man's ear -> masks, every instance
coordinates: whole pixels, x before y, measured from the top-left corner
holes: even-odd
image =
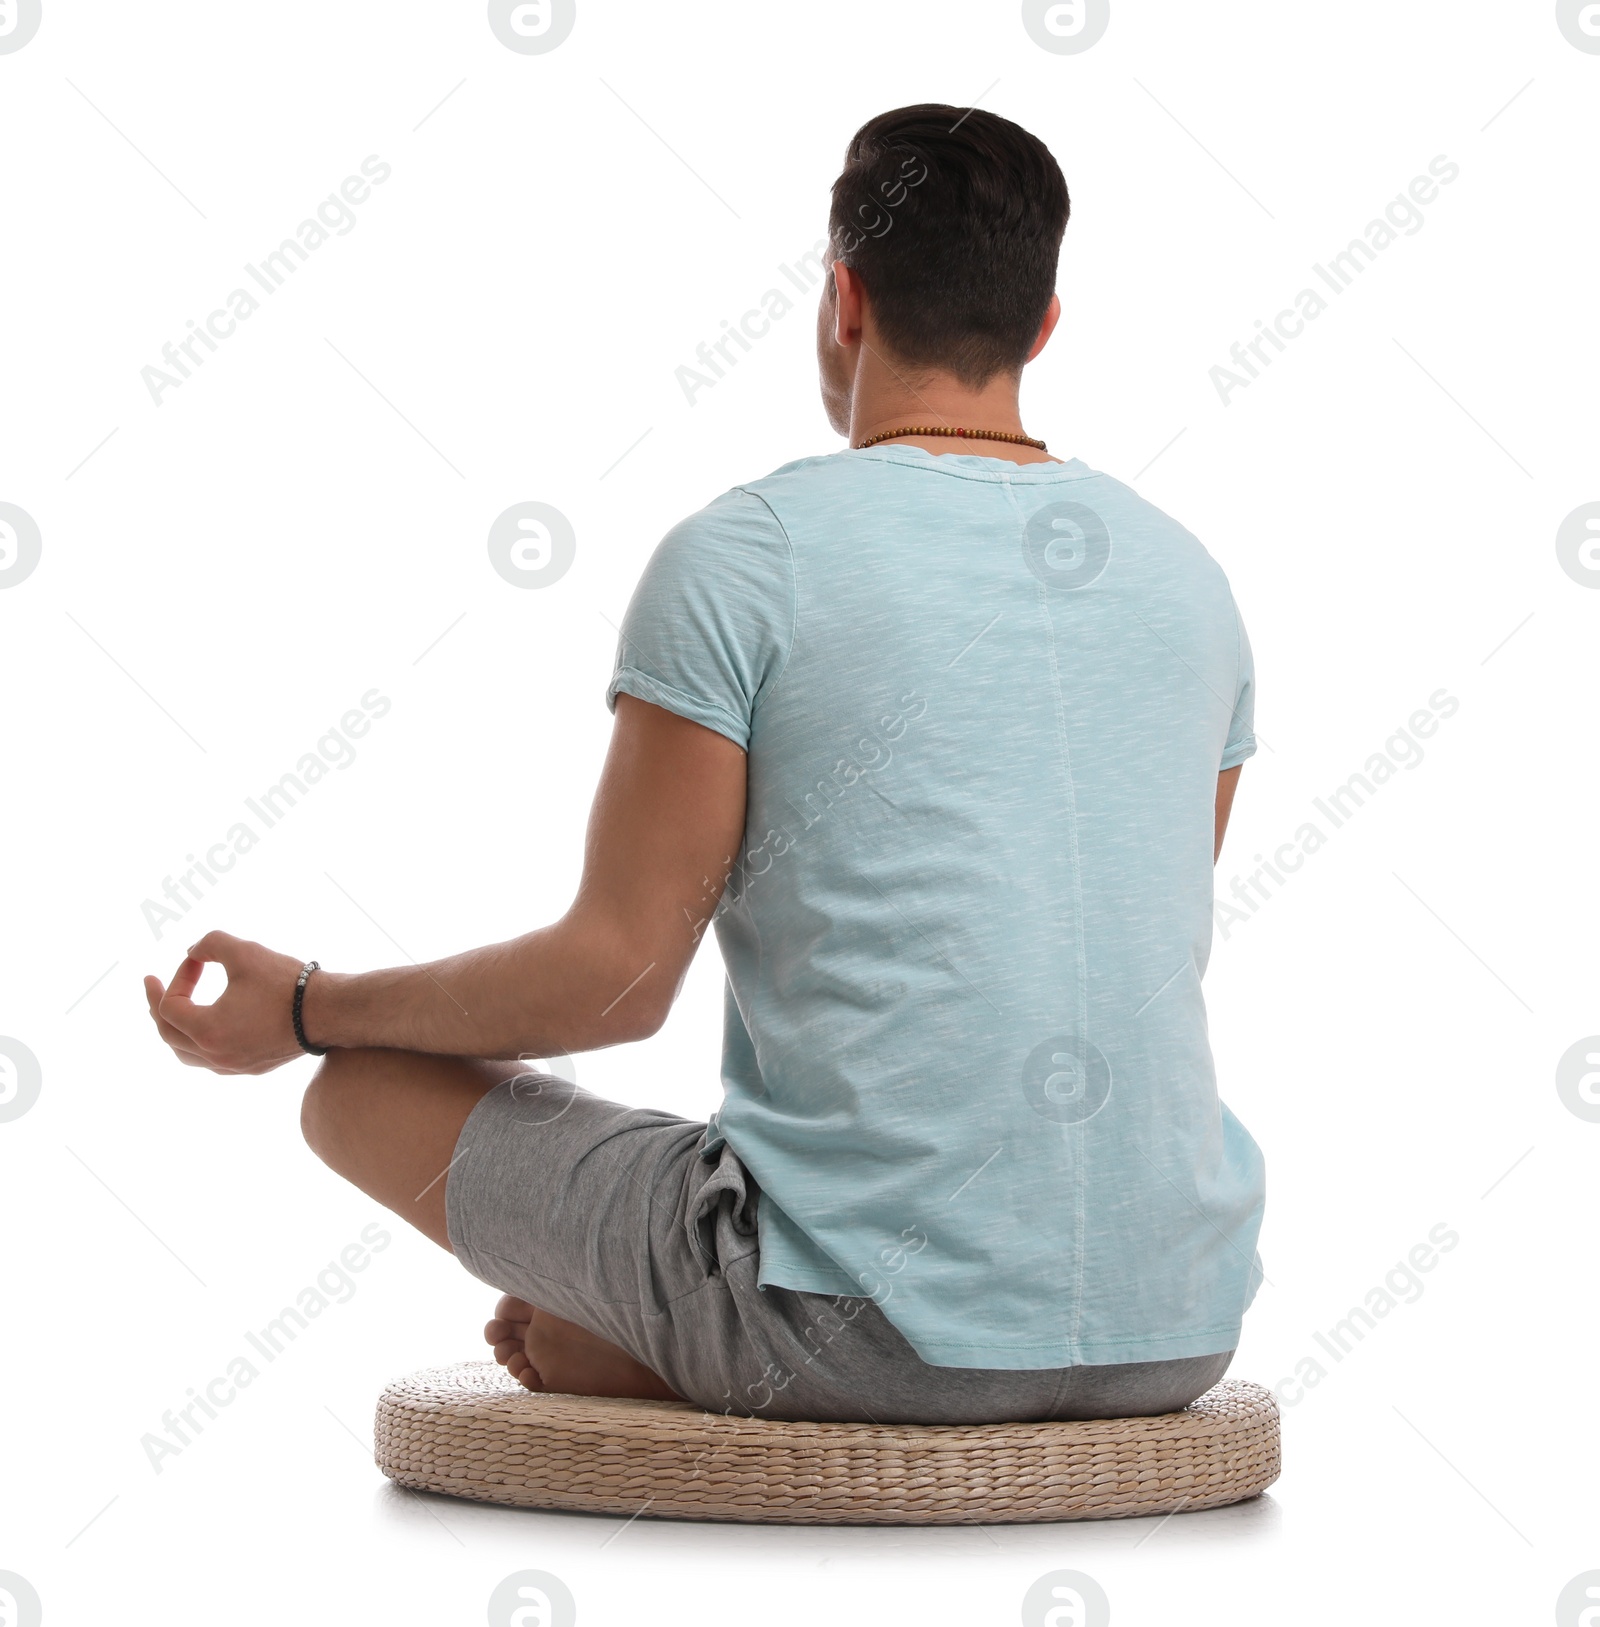
[[[833,296],[835,308],[833,314],[835,342],[842,347],[850,347],[859,341],[862,329],[862,304],[863,286],[859,277],[851,268],[836,260],[829,266],[833,279]]]
[[[1042,351],[1055,330],[1061,315],[1061,303],[1058,294],[1053,294],[1043,319],[1038,335],[1024,361],[1031,362]]]

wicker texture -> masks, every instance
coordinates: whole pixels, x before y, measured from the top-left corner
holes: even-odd
[[[787,1422],[713,1414],[692,1405],[527,1392],[492,1362],[425,1370],[388,1386],[378,1404],[375,1431],[377,1465],[401,1486],[515,1506],[669,1518],[803,1524],[982,1524],[1159,1515],[1231,1504],[1259,1495],[1279,1474],[1279,1421],[1272,1394],[1256,1384],[1225,1380],[1180,1413],[1122,1420],[938,1426]]]

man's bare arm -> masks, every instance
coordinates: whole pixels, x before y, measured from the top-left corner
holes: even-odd
[[[645,1037],[660,1027],[682,983],[743,839],[746,788],[746,754],[729,739],[663,709],[624,695],[618,697],[612,741],[590,814],[582,879],[573,905],[559,922],[516,939],[425,965],[358,974],[316,972],[306,985],[302,1019],[311,1044],[338,1048],[373,1047],[494,1058],[574,1053]],[[299,1055],[289,1015],[299,961],[214,932],[199,942],[165,991],[154,977],[145,984],[160,1032],[184,1061],[221,1072],[263,1072]],[[190,999],[206,960],[222,962],[229,987],[211,1007]]]
[[[1242,767],[1242,764],[1219,772],[1215,808],[1215,830],[1214,863],[1219,857]]]

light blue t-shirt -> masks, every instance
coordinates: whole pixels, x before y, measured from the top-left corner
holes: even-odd
[[[1201,984],[1211,942],[1216,776],[1254,752],[1252,656],[1225,576],[1194,536],[1123,484],[1078,462],[1029,464],[890,445],[804,459],[730,492],[672,529],[651,558],[628,610],[607,702],[621,690],[719,731],[749,753],[746,840],[714,924],[728,972],[723,1087],[707,1152],[727,1141],[759,1183],[760,1284],[872,1299],[931,1365],[1023,1369],[1189,1357],[1233,1348],[1261,1275],[1256,1246],[1265,1189],[1259,1148],[1217,1096]]]

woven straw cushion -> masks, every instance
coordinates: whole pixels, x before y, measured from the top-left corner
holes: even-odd
[[[1156,1515],[1233,1504],[1260,1494],[1279,1474],[1279,1414],[1270,1392],[1255,1384],[1225,1380],[1179,1413],[1122,1420],[939,1426],[788,1422],[708,1413],[690,1404],[532,1393],[492,1362],[431,1369],[390,1384],[378,1403],[375,1432],[377,1464],[403,1487],[526,1507],[693,1519],[809,1524],[991,1523]]]

